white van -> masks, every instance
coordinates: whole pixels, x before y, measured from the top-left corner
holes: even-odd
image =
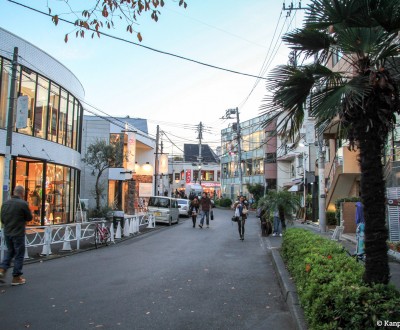
[[[148,207],[148,212],[154,214],[156,222],[167,223],[170,225],[173,223],[179,223],[179,210],[177,200],[174,198],[163,196],[153,196],[149,198]]]

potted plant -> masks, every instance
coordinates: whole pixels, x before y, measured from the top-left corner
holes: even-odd
[[[300,206],[300,201],[299,196],[293,193],[286,191],[272,191],[272,190],[267,193],[267,195],[260,199],[258,203],[259,207],[265,209],[270,218],[270,213],[277,209],[279,213],[279,217],[281,221],[282,229],[286,229],[286,220],[292,221],[293,214],[296,213]]]

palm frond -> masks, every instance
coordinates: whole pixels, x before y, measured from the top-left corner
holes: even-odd
[[[372,0],[368,2],[371,10],[370,16],[376,21],[378,25],[383,27],[387,32],[391,33],[395,33],[400,31],[400,2],[397,0]]]
[[[292,32],[285,34],[282,38],[283,41],[288,44],[290,48],[301,52],[308,58],[318,54],[322,52],[324,56],[326,56],[331,44],[332,40],[326,32],[322,32],[314,29],[297,29]]]

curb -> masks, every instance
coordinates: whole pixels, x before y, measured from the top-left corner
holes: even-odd
[[[272,255],[273,265],[278,277],[279,282],[282,294],[291,314],[296,326],[296,329],[301,330],[308,330],[307,325],[305,319],[304,313],[299,301],[296,288],[294,284],[291,279],[280,254],[279,250],[271,249]]]

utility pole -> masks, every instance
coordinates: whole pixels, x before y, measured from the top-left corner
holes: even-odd
[[[159,133],[160,133],[159,129],[159,125],[157,125],[156,130],[156,146],[155,159],[154,174],[155,182],[154,191],[154,195],[157,196],[158,194],[158,177],[159,161],[158,157],[159,153],[158,154],[159,144]]]
[[[199,155],[197,159],[198,161],[198,177],[200,185],[201,185],[201,177],[202,159],[202,142],[201,144],[202,138],[202,134],[203,126],[201,121],[199,124],[199,132],[198,136],[199,142]]]
[[[319,149],[318,150],[318,164],[319,186],[319,221],[320,231],[325,234],[326,231],[326,214],[325,210],[326,204],[325,181],[325,157],[323,145],[322,133],[319,137],[318,142]]]
[[[241,132],[240,127],[239,112],[237,106],[235,110],[236,110],[237,128],[237,135],[238,151],[238,155],[239,175],[239,195],[241,196],[243,193],[242,184],[243,186],[242,173],[242,164],[241,145]]]
[[[10,97],[7,122],[6,149],[5,155],[3,189],[3,202],[9,199],[11,193],[10,174],[10,169],[12,150],[12,140],[13,130],[14,116],[14,112],[16,105],[17,98],[16,93],[16,78],[18,62],[18,47],[14,47],[13,59],[12,66],[11,83],[10,90]]]
[[[281,8],[285,11],[288,11],[287,16],[288,17],[292,16],[291,15],[292,10],[304,10],[307,8],[303,8],[301,5],[301,1],[300,0],[297,7],[294,6],[293,2],[293,0],[287,8],[285,2],[283,4],[283,8]]]

